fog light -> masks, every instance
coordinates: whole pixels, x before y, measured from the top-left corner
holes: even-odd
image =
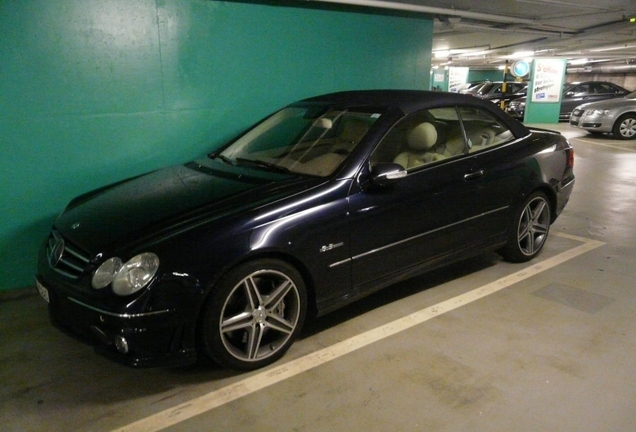
[[[128,343],[124,337],[122,336],[117,335],[116,337],[115,335],[115,345],[118,351],[123,354],[127,354],[129,350],[129,348]]]

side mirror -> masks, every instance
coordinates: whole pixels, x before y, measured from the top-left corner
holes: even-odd
[[[387,186],[398,182],[407,176],[407,172],[405,168],[396,163],[377,163],[371,170],[371,180],[373,184],[381,186]]]

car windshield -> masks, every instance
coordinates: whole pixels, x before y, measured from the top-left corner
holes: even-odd
[[[636,91],[634,91],[630,93],[625,96],[625,98],[630,99],[636,99]]]
[[[279,111],[256,126],[224,150],[212,156],[234,165],[247,165],[261,169],[325,177],[331,174],[339,167],[376,120],[380,117],[380,113],[330,109],[320,106],[292,106]]]
[[[489,82],[487,83],[485,83],[479,87],[476,91],[477,94],[486,94],[491,90],[494,85],[493,83]]]

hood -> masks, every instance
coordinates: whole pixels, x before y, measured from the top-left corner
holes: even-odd
[[[636,107],[636,99],[619,98],[613,99],[588,103],[577,106],[577,108],[582,109],[609,109],[625,107]]]
[[[219,162],[206,160],[162,169],[103,188],[81,196],[72,201],[64,212],[55,222],[55,228],[78,246],[93,255],[117,245],[122,246],[178,225],[182,230],[190,221],[212,219],[256,207],[300,191],[323,179],[313,178],[226,166]]]

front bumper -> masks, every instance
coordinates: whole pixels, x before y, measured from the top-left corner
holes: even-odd
[[[598,115],[587,114],[587,112],[579,113],[575,110],[570,117],[569,122],[571,126],[594,132],[604,133],[608,133],[612,131],[613,123],[614,119],[604,115],[596,114]]]
[[[140,313],[115,313],[76,297],[72,293],[43,282],[40,276],[36,280],[38,290],[44,299],[48,301],[48,309],[51,323],[61,330],[93,346],[96,352],[112,360],[132,367],[173,366],[192,364],[197,360],[195,345],[195,320],[182,318],[176,309],[161,309]]]

